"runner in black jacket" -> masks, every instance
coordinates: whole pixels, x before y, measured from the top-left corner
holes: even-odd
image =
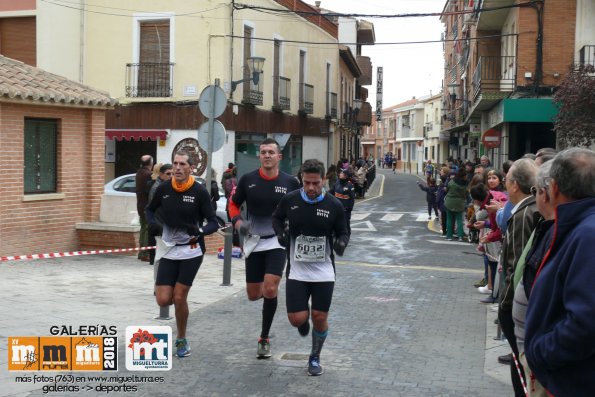
[[[273,139],[267,138],[260,145],[259,157],[261,164],[259,169],[241,176],[229,204],[229,212],[235,227],[244,236],[244,249],[246,269],[246,287],[248,298],[253,301],[263,298],[262,325],[257,351],[257,358],[266,358],[271,357],[269,334],[277,307],[277,293],[282,274],[285,267],[286,255],[284,248],[278,244],[272,225],[271,215],[279,202],[287,193],[299,188],[299,183],[296,178],[279,170],[279,162],[282,156],[278,143]],[[240,214],[240,206],[246,202],[247,218],[243,219]]]
[[[162,236],[163,243],[169,248],[160,259],[156,280],[156,302],[161,306],[175,305],[177,332],[176,348],[178,357],[190,356],[190,347],[186,339],[186,326],[189,313],[187,299],[190,288],[202,262],[205,250],[204,235],[212,234],[219,228],[207,190],[191,177],[192,158],[186,151],[175,153],[173,165],[173,176],[171,183],[165,182],[159,185],[152,200],[145,210],[151,233],[156,236]],[[155,219],[155,212],[159,208],[163,219],[163,228]],[[203,226],[205,219],[207,223]]]
[[[324,166],[319,160],[306,160],[302,166],[302,174],[303,188],[288,194],[282,199],[273,215],[273,226],[280,244],[287,246],[289,261],[286,288],[286,302],[289,321],[304,337],[310,332],[308,300],[312,299],[312,348],[308,364],[308,373],[315,376],[324,373],[320,364],[320,353],[328,332],[328,314],[331,303],[335,280],[334,252],[338,255],[342,255],[349,240],[343,206],[335,197],[323,191]]]

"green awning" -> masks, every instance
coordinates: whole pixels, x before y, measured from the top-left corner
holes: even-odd
[[[558,114],[558,110],[551,98],[533,98],[513,99],[510,98],[502,100],[504,112],[503,119],[504,122],[553,122],[554,117]]]

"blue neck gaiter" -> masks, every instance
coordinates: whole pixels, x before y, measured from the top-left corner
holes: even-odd
[[[324,187],[322,190],[322,193],[317,197],[314,199],[310,199],[303,188],[300,189],[300,194],[303,200],[308,203],[312,204],[317,203],[323,200],[325,193]]]

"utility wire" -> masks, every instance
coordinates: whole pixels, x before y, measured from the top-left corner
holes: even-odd
[[[81,8],[79,3],[72,2],[64,0],[42,0],[40,1],[60,7],[97,14],[103,15],[123,17],[133,17],[129,13],[125,14],[112,12],[90,10],[89,7],[103,8],[138,13],[149,13],[156,16],[175,16],[180,17],[184,16],[189,17],[196,16],[200,14],[216,10],[227,6],[227,4],[221,4],[216,7],[199,11],[194,11],[186,13],[177,14],[173,14],[162,12],[145,11],[141,10],[129,9],[88,4]]]
[[[436,43],[453,42],[469,40],[478,40],[511,36],[516,36],[523,33],[531,33],[529,32],[523,32],[521,33],[500,34],[494,35],[489,35],[477,37],[473,37],[452,39],[431,40],[419,41],[393,42],[377,42],[373,44],[374,46],[379,45],[396,45],[419,44]],[[358,45],[362,43],[330,42],[318,42],[280,39],[270,38],[261,38],[248,36],[232,35],[225,35],[224,37],[236,38],[240,39],[248,38],[259,41],[278,41],[284,43],[308,44],[315,45]]]
[[[468,10],[442,12],[420,13],[386,14],[372,14],[350,13],[327,12],[323,13],[312,11],[304,11],[255,6],[239,3],[234,3],[233,7],[237,10],[242,10],[244,9],[271,14],[295,14],[306,17],[317,17],[321,16],[329,18],[338,17],[383,18],[400,18],[421,17],[459,15],[490,11],[495,11],[505,9],[509,9],[521,7],[532,6],[535,4],[544,2],[541,0],[533,0],[528,2],[509,5],[496,7],[485,7],[477,9],[472,8]]]

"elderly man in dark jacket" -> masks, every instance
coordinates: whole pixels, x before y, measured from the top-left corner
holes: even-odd
[[[535,185],[536,177],[538,168],[534,161],[529,159],[521,159],[514,162],[506,176],[506,186],[510,201],[513,205],[512,214],[507,226],[500,259],[504,277],[504,283],[500,297],[498,316],[500,326],[511,347],[513,355],[518,359],[519,354],[514,331],[514,324],[512,314],[512,306],[514,294],[514,288],[513,281],[516,265],[531,234],[540,218],[535,199],[531,192],[531,187]],[[513,359],[510,363],[511,378],[516,397],[525,396],[522,383],[514,361]],[[519,364],[521,371],[523,367]]]
[[[138,212],[141,229],[139,237],[139,247],[147,246],[148,242],[148,229],[145,214],[145,208],[148,203],[148,198],[150,189],[149,180],[151,180],[152,169],[154,160],[152,156],[148,155],[143,155],[141,158],[141,162],[140,167],[136,174],[135,180],[136,184],[137,212]],[[142,261],[150,262],[150,256],[149,251],[143,250],[138,252],[138,259]]]
[[[553,240],[537,273],[529,301],[526,318],[525,353],[529,366],[543,386],[555,397],[572,396],[593,396],[595,392],[595,295],[593,288],[595,277],[595,159],[595,151],[579,148],[573,148],[561,152],[554,158],[550,172],[550,197],[556,207]]]

